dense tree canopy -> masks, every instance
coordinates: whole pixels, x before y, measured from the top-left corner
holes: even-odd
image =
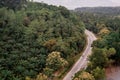
[[[28,76],[27,79],[29,79],[28,77],[32,77],[30,78],[36,77],[37,73],[41,73],[38,77],[40,76],[40,78],[45,77],[44,74],[49,77],[52,75],[49,75],[53,72],[52,70],[58,70],[59,67],[63,67],[65,65],[63,63],[66,58],[66,60],[70,57],[74,56],[80,52],[83,48],[85,43],[84,29],[84,25],[83,24],[75,14],[70,12],[64,7],[57,7],[50,5],[49,5],[42,3],[36,3],[28,2],[27,5],[26,9],[18,9],[14,10],[18,4],[10,5],[16,1],[22,1],[20,0],[4,0],[0,1],[0,52],[0,80],[24,80],[26,76]],[[53,52],[54,51],[60,52],[60,53],[56,59],[60,60],[62,62],[58,65],[54,62],[55,58],[51,58],[54,65],[51,70],[51,68],[52,64],[47,59],[46,61],[47,56],[49,60],[49,54]],[[62,66],[59,65],[62,64]]]
[[[25,7],[27,5],[25,5],[27,2],[27,0],[0,0],[0,7],[7,7],[7,8],[15,10],[18,9],[22,8],[24,6]]]

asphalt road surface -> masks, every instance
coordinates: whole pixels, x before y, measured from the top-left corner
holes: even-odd
[[[93,41],[97,39],[93,33],[87,30],[85,30],[85,34],[87,35],[87,43],[88,43],[85,50],[84,51],[82,55],[79,59],[74,65],[72,68],[67,74],[64,78],[63,80],[72,80],[73,77],[75,73],[76,73],[80,70],[87,67],[87,62],[88,62],[87,58],[91,53],[91,49],[92,49],[91,45],[93,42]]]

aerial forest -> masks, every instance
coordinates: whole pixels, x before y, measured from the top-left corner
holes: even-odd
[[[0,3],[0,80],[44,80],[51,79],[54,77],[54,73],[58,72],[62,69],[69,67],[73,62],[72,58],[78,54],[82,51],[86,42],[85,39],[85,33],[84,35],[85,26],[84,24],[76,14],[70,11],[66,8],[62,6],[57,7],[52,5],[48,5],[43,3],[39,3],[30,1],[22,0],[1,0]]]

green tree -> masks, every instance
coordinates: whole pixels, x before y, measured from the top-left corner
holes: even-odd
[[[92,69],[94,70],[91,72],[95,79],[96,80],[104,80],[105,78],[105,70],[98,67],[94,68],[96,69]]]
[[[70,11],[68,10],[66,10],[68,9],[62,6],[59,6],[60,11],[62,15],[66,18],[68,18],[70,14]]]
[[[0,3],[0,7],[6,7],[11,9],[15,9],[13,10],[21,8],[23,5],[24,4],[28,1],[26,0],[1,0]]]
[[[94,68],[98,66],[101,67],[105,67],[107,65],[108,59],[107,55],[106,54],[103,49],[98,48],[94,48],[93,51],[93,52],[89,59],[92,67]]]
[[[113,55],[115,55],[116,51],[115,48],[109,48],[106,53],[107,53],[107,56],[110,57]]]
[[[50,77],[54,76],[52,75],[53,73],[53,69],[48,68],[44,68],[43,73],[49,77]]]
[[[92,46],[95,47],[99,48],[103,48],[107,46],[107,40],[105,39],[97,39],[97,40],[93,42]]]

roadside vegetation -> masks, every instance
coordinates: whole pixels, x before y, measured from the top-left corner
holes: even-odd
[[[86,9],[84,11],[84,7],[83,10],[79,9],[78,8],[77,13],[81,18],[85,24],[86,28],[91,31],[95,33],[98,38],[97,40],[93,42],[92,47],[93,47],[92,51],[92,55],[90,55],[88,59],[89,59],[88,67],[84,70],[77,73],[76,74],[73,80],[85,79],[86,80],[105,80],[105,69],[111,67],[113,65],[120,65],[120,19],[119,14],[120,16],[119,8],[117,7],[115,8],[109,8],[105,10],[103,9],[105,8],[90,8],[92,10]],[[82,74],[83,76],[83,73],[87,75],[86,77],[81,77]],[[95,79],[90,79],[93,77]],[[109,14],[108,12],[107,10],[109,10]],[[98,10],[100,9],[101,11]]]

